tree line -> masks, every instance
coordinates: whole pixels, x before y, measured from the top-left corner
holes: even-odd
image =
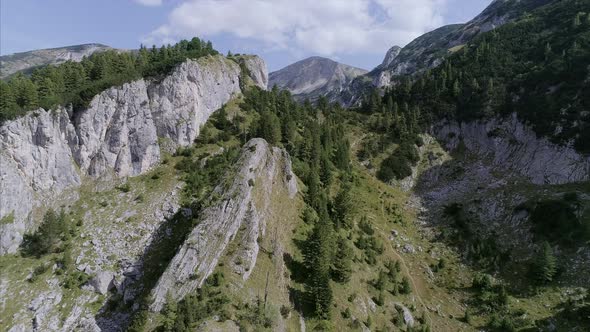
[[[418,76],[409,76],[398,78],[396,84],[386,90],[380,99],[377,91],[367,91],[360,109],[364,112],[388,114],[396,102],[403,111],[398,112],[406,117],[395,120],[398,130],[405,134],[411,131],[407,110],[420,114],[422,123],[428,123],[441,118],[451,118],[466,121],[516,112],[520,119],[532,125],[538,135],[550,137],[556,143],[567,144],[572,142],[577,150],[590,153],[590,117],[586,111],[590,108],[590,82],[587,78],[590,59],[590,4],[586,1],[567,0],[555,2],[524,15],[521,19],[480,35],[443,60],[441,65]],[[392,120],[391,116],[382,118],[382,126],[388,128]]]
[[[111,87],[120,85],[140,78],[159,77],[168,74],[179,64],[188,59],[197,59],[204,56],[218,54],[209,41],[204,41],[198,38],[194,38],[189,41],[183,40],[174,45],[166,45],[159,48],[153,47],[149,49],[142,45],[138,51],[125,52],[112,50],[96,53],[84,58],[81,62],[68,61],[57,66],[49,65],[34,70],[30,78],[20,72],[6,80],[0,81],[0,123],[23,115],[27,112],[39,108],[50,109],[60,105],[72,105],[75,111],[86,108],[94,96]]]

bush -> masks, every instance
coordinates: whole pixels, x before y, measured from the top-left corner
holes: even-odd
[[[70,228],[63,211],[58,214],[54,210],[49,210],[45,215],[42,223],[34,234],[26,234],[23,244],[24,249],[23,254],[28,255],[39,257],[46,254],[60,251],[65,241],[70,234]]]
[[[392,155],[383,161],[379,170],[377,173],[377,177],[384,182],[388,182],[394,179],[400,180],[409,176],[412,174],[412,171],[410,163],[406,157],[398,155]]]
[[[281,316],[286,319],[287,318],[289,317],[291,311],[290,307],[283,305],[281,305],[280,310]]]
[[[533,224],[535,234],[539,237],[569,245],[575,244],[579,241],[584,241],[590,238],[590,225],[586,225],[577,217],[575,206],[577,203],[577,195],[573,194],[566,194],[563,200],[549,200],[538,202],[531,215],[530,219]]]
[[[117,189],[124,193],[128,193],[131,189],[129,183],[125,183],[121,185],[116,187],[116,189]]]

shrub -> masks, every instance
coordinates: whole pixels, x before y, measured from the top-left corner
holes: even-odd
[[[124,193],[128,193],[131,189],[129,183],[125,183],[121,185],[116,187],[116,189],[117,189]]]
[[[397,155],[392,155],[383,161],[379,170],[377,173],[377,177],[384,182],[388,182],[394,179],[402,179],[407,177],[411,175],[412,171],[410,163],[406,157]]]
[[[23,244],[25,254],[39,257],[46,254],[60,251],[61,248],[70,232],[70,228],[63,211],[58,214],[54,210],[49,210],[45,215],[42,223],[34,234],[30,234],[26,235]]]
[[[574,244],[578,241],[583,241],[589,238],[589,226],[584,224],[578,217],[576,213],[575,207],[577,200],[577,195],[567,194],[564,200],[549,200],[538,202],[531,215],[530,219],[533,224],[535,234],[550,241],[560,242],[564,244]]]
[[[286,319],[287,318],[289,317],[291,309],[290,308],[290,307],[283,305],[281,305],[280,309],[280,313],[282,317]]]

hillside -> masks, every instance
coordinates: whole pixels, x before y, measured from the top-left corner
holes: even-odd
[[[47,65],[57,65],[69,61],[80,62],[83,58],[91,55],[97,52],[103,52],[109,50],[114,50],[110,47],[105,45],[93,43],[56,48],[35,50],[0,56],[0,79],[4,79],[18,72],[30,74],[36,68]]]
[[[470,21],[464,24],[456,24],[444,26],[417,38],[401,49],[397,56],[385,66],[381,66],[372,71],[369,75],[373,80],[375,86],[380,87],[390,86],[393,77],[419,73],[438,66],[446,56],[455,52],[479,35],[518,19],[520,15],[547,4],[551,0],[532,0],[516,1],[494,0],[483,12]]]
[[[361,69],[338,63],[329,59],[320,57],[312,57],[297,62],[282,69],[269,74],[269,86],[272,87],[276,85],[279,89],[284,89],[289,91],[293,94],[295,98],[302,101],[306,99],[314,101],[320,96],[335,96],[356,77],[364,74],[368,71]]]
[[[269,75],[263,59],[254,55],[222,55],[200,38],[135,53],[99,52],[81,61],[39,67],[31,77],[18,74],[0,84],[0,331],[125,331],[136,332],[251,331],[398,331],[581,332],[590,330],[590,1],[496,0],[481,14],[466,24],[444,26],[420,37],[403,48],[392,46],[379,66],[369,73],[323,58],[309,58]],[[349,108],[330,103],[346,96]]]

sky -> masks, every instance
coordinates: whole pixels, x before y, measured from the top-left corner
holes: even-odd
[[[340,62],[370,70],[381,63],[387,50],[394,45],[402,46],[424,33],[446,24],[466,22],[482,11],[492,0],[99,0],[0,0],[0,55],[37,49],[57,47],[87,43],[100,43],[117,48],[132,49],[144,45],[173,43],[181,39],[189,39],[195,36],[212,41],[215,48],[221,52],[258,54],[264,58],[271,72],[310,56],[324,56]]]

